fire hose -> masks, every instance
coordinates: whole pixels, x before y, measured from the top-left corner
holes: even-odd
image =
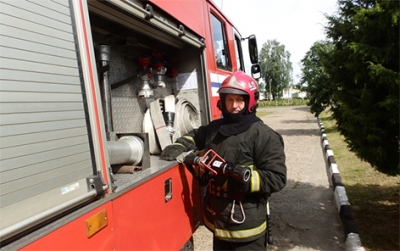
[[[145,112],[143,123],[143,132],[148,133],[149,137],[149,150],[151,154],[158,154],[167,146],[174,142],[178,138],[199,126],[199,121],[197,109],[190,102],[185,99],[179,99],[178,102],[172,94],[162,99],[158,99],[150,103],[150,108]]]
[[[173,141],[189,132],[195,128],[199,128],[199,115],[197,111],[197,110],[192,103],[185,99],[179,99],[176,104],[175,107],[175,120],[174,124],[175,128],[175,132],[173,136]]]

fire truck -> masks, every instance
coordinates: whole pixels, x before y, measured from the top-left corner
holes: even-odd
[[[164,161],[159,158],[160,151],[178,137],[197,127],[222,116],[217,106],[219,86],[227,75],[238,70],[246,71],[242,47],[248,47],[251,64],[251,73],[256,79],[259,74],[257,43],[254,34],[244,38],[212,0],[153,0],[149,1],[129,0],[18,0],[0,0],[0,250],[193,250],[192,235],[201,223],[201,188],[184,166],[174,161]]]

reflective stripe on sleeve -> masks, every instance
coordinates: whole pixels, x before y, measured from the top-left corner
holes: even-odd
[[[186,135],[187,136],[182,136],[185,138],[193,142],[194,143],[195,143],[194,138],[190,136]]]
[[[260,177],[259,173],[255,170],[252,169],[250,184],[250,192],[256,192],[260,191]]]

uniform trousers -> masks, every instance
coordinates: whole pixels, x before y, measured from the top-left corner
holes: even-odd
[[[248,242],[230,242],[224,241],[215,237],[214,235],[213,240],[213,250],[216,251],[234,250],[237,251],[250,251],[248,250],[255,251],[266,251],[267,249],[266,234],[261,237],[255,240]]]

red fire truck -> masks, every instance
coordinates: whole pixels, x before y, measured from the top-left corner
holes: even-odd
[[[149,1],[129,0],[60,0],[22,1],[0,0],[0,250],[193,250],[192,235],[201,221],[201,189],[186,168],[174,161],[159,160],[160,150],[186,132],[219,117],[217,90],[224,78],[231,72],[245,69],[242,46],[247,41],[254,78],[259,72],[256,40],[254,35],[244,38],[211,0],[153,0]]]

